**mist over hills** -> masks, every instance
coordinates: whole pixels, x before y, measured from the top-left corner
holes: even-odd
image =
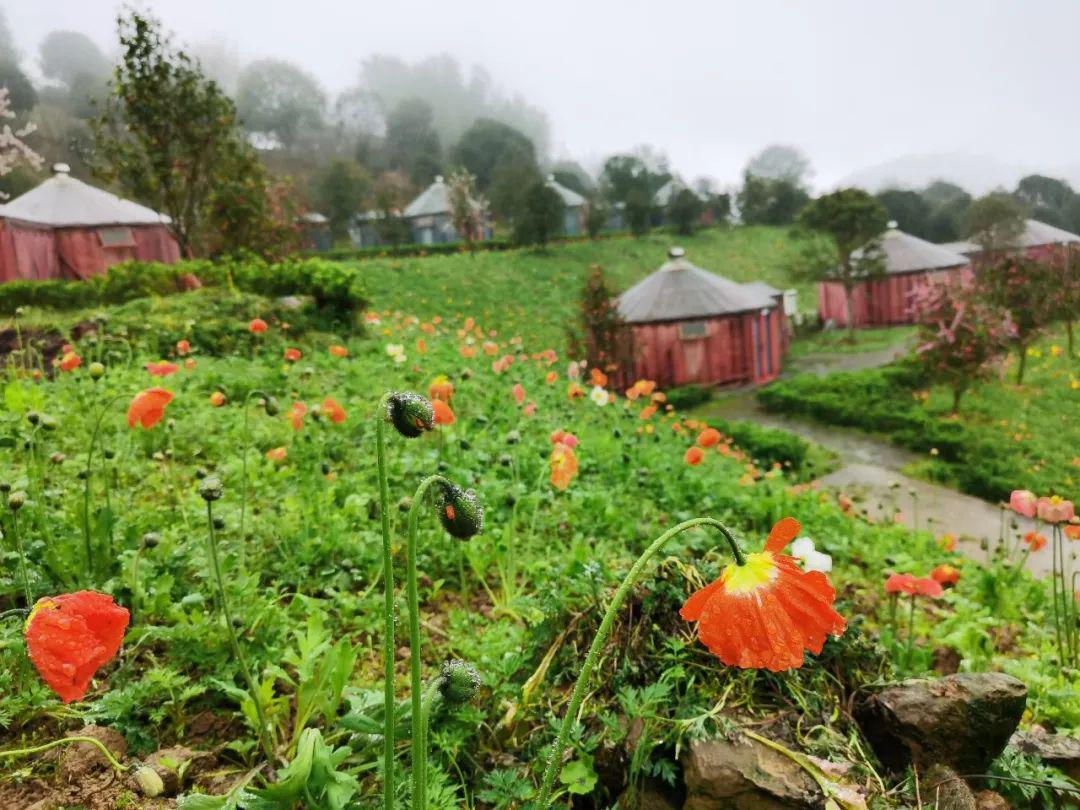
[[[1012,190],[1023,176],[1036,173],[1063,179],[1075,187],[1080,186],[1080,165],[1054,166],[1007,161],[989,156],[959,152],[905,155],[854,171],[844,177],[837,183],[838,187],[855,185],[874,192],[889,188],[922,188],[936,180],[945,180],[960,186],[976,197],[999,188]]]

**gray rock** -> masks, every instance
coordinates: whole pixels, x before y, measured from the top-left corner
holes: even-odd
[[[792,808],[812,808],[820,806],[822,799],[821,793],[813,779],[798,764],[777,751],[739,734],[732,740],[721,739],[692,742],[682,758],[687,794],[683,810],[788,810]]]
[[[680,806],[676,797],[659,781],[649,779],[631,795],[631,791],[627,790],[619,799],[617,805],[618,810],[679,810]]]
[[[891,770],[901,770],[913,761],[921,766],[946,765],[961,773],[981,773],[1001,752],[1017,727],[1026,705],[1027,689],[1022,681],[1001,673],[964,673],[937,679],[913,679],[879,691],[857,707],[856,716],[867,738],[884,765]]]
[[[945,766],[937,765],[926,772],[922,779],[922,794],[925,802],[938,810],[977,810],[976,800],[969,786],[951,769]]]
[[[1058,768],[1075,781],[1080,781],[1080,739],[1066,735],[1050,734],[1040,728],[1031,732],[1017,731],[1009,741],[1009,745],[1024,753],[1037,756],[1045,762]]]

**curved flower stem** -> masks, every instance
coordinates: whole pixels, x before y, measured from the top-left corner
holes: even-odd
[[[413,722],[413,734],[417,733],[418,724],[423,756],[424,767],[420,773],[420,781],[415,780],[416,775],[414,770],[413,789],[413,806],[426,810],[426,762],[429,749],[428,740],[431,713],[437,699],[442,682],[442,678],[438,677],[431,682],[423,696],[422,705],[419,724]],[[420,790],[417,798],[416,790]]]
[[[27,608],[31,608],[33,605],[29,583],[26,557],[18,526],[17,511],[12,510],[12,520],[13,534],[17,550],[19,557],[24,596]]]
[[[440,475],[432,475],[422,480],[414,493],[408,517],[407,572],[407,595],[409,614],[411,699],[412,719],[411,751],[412,767],[412,806],[414,810],[423,810],[424,788],[426,784],[426,751],[422,721],[423,709],[421,648],[416,556],[417,552],[417,529],[420,509],[430,487],[437,483],[449,484],[449,480]]]
[[[244,532],[248,484],[247,466],[248,446],[250,441],[249,422],[249,403],[252,396],[257,394],[268,400],[268,395],[260,390],[252,389],[245,397],[243,403],[244,415],[240,449],[242,465],[241,500],[239,527],[239,536],[241,540],[241,548],[244,548],[245,540]]]
[[[83,532],[86,584],[91,584],[93,577],[93,553],[90,528],[90,509],[92,468],[94,453],[104,417],[110,408],[125,395],[118,394],[107,402],[98,413],[89,443],[85,470],[83,500]]]
[[[600,653],[606,642],[619,610],[647,564],[671,538],[687,530],[701,525],[710,526],[722,533],[728,544],[737,565],[745,565],[745,557],[729,529],[716,519],[704,517],[687,520],[671,528],[655,539],[636,561],[615,593],[605,613],[588,652],[543,775],[538,803],[539,810],[545,810],[550,806],[552,788],[572,726],[580,709],[586,689]]]
[[[262,704],[261,694],[242,653],[236,634],[221,572],[212,512],[212,502],[207,500],[207,515],[209,534],[209,554],[213,572],[218,591],[218,596],[232,650],[250,691],[259,726],[258,733],[259,740],[269,764],[273,767],[275,760],[273,748],[267,736],[268,727]]]
[[[395,800],[394,748],[395,744],[394,643],[394,584],[390,521],[389,491],[385,444],[386,423],[390,394],[386,393],[379,401],[376,413],[376,440],[382,543],[384,594],[384,633],[383,642],[384,664],[384,754],[383,758],[384,810],[394,810]]]
[[[111,751],[98,739],[86,736],[73,736],[56,740],[37,746],[21,749],[0,751],[0,757],[13,757],[22,756],[44,752],[63,745],[73,743],[86,743],[97,747],[110,766],[119,774],[126,773],[128,769],[118,761]]]

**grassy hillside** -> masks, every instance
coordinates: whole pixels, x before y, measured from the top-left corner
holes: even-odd
[[[562,345],[567,326],[576,323],[577,300],[591,264],[603,265],[617,289],[624,290],[659,267],[665,259],[667,249],[675,243],[684,247],[692,263],[737,281],[763,280],[779,288],[797,287],[801,309],[814,309],[813,285],[791,283],[786,268],[795,251],[787,229],[761,227],[704,230],[689,238],[659,233],[640,238],[627,237],[554,245],[543,251],[521,249],[509,252],[366,260],[354,264],[363,275],[375,309],[401,309],[422,318],[454,312],[471,314],[497,329],[515,331],[527,323],[532,336]]]

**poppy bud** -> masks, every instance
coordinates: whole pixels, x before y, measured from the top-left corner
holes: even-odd
[[[218,516],[213,517],[213,522],[215,529],[219,530],[223,530],[226,524],[224,518]]]
[[[103,452],[104,457],[109,460],[115,459],[115,451],[111,449],[105,449]]]
[[[151,549],[159,545],[161,538],[159,533],[150,531],[152,532],[146,532],[142,537],[142,544],[144,548]]]
[[[9,492],[11,489],[11,484],[7,482],[0,482],[0,492],[5,493]]]
[[[468,451],[471,447],[471,443],[467,439],[463,438],[459,440],[459,445],[462,450]]]
[[[438,496],[437,503],[440,519],[447,532],[458,539],[468,539],[483,531],[483,508],[472,489],[467,491],[453,484],[444,484]]]
[[[512,445],[520,443],[521,439],[521,433],[517,430],[510,430],[506,435],[505,439],[506,443]]]
[[[509,454],[504,453],[499,455],[498,461],[501,466],[507,467],[511,465],[513,461],[513,457]]]
[[[24,506],[27,498],[26,492],[19,490],[17,491],[11,492],[8,498],[8,507],[14,512],[16,512]]]
[[[326,475],[331,472],[331,466],[329,462],[323,461],[320,465],[321,474]]]
[[[223,485],[219,478],[215,476],[208,476],[201,481],[198,488],[199,495],[207,502],[211,502],[220,499],[223,494]]]
[[[66,457],[63,453],[59,452],[55,452],[50,455],[50,461],[54,464],[62,464]]]
[[[26,415],[27,421],[32,425],[36,425],[41,421],[41,416],[39,412],[35,411],[29,411]]]
[[[403,496],[398,502],[397,506],[398,506],[399,511],[404,513],[410,511],[412,504],[412,498],[408,496]]]
[[[269,396],[264,399],[262,403],[264,410],[267,415],[272,417],[278,415],[280,412],[280,406],[276,398]]]
[[[95,361],[88,366],[88,370],[91,378],[97,380],[104,376],[106,369],[103,363]]]
[[[389,396],[387,408],[387,418],[392,423],[399,433],[407,438],[414,438],[434,428],[434,410],[429,400],[417,394],[409,392],[395,392]]]
[[[138,786],[140,792],[147,798],[155,798],[163,794],[165,790],[165,786],[161,776],[157,773],[155,769],[147,765],[140,765],[134,768],[133,776]]]
[[[49,431],[56,430],[59,426],[59,422],[55,417],[48,415],[43,415],[41,418],[41,427]]]
[[[472,699],[478,691],[481,684],[481,678],[476,668],[468,662],[458,659],[453,659],[445,662],[441,670],[439,687],[442,698],[450,706],[462,705]]]

